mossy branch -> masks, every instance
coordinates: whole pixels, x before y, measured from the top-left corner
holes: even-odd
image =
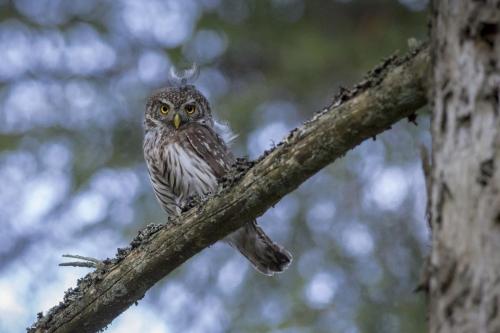
[[[254,162],[240,161],[221,186],[220,191],[203,202],[190,205],[180,218],[163,225],[151,225],[141,231],[128,248],[120,250],[118,256],[80,280],[77,287],[66,292],[64,301],[44,315],[40,313],[37,321],[28,332],[95,332],[102,329],[127,308],[142,298],[148,289],[195,254],[239,228],[247,220],[259,217],[268,209],[318,171],[342,156],[365,140],[372,138],[403,118],[413,119],[415,111],[426,103],[426,88],[429,66],[429,52],[427,48],[421,47],[402,57],[390,57],[369,73],[363,81],[350,90],[342,89],[331,104],[300,127],[292,131],[281,143]]]

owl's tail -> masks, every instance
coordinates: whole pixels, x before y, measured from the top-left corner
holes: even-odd
[[[251,263],[260,273],[271,276],[276,273],[284,271],[292,261],[292,255],[285,249],[271,240],[257,224],[256,221],[252,221],[228,236],[226,240],[229,244],[238,249],[240,253],[248,259]]]

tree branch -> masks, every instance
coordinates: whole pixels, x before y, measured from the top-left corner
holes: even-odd
[[[318,113],[301,127],[294,130],[279,144],[254,162],[240,161],[225,179],[218,193],[199,204],[195,202],[180,218],[163,225],[151,225],[140,232],[129,248],[119,249],[117,258],[105,261],[106,265],[80,279],[77,288],[67,291],[63,302],[53,308],[44,316],[40,312],[38,321],[27,330],[31,332],[94,332],[104,328],[116,317],[141,298],[149,288],[195,254],[242,226],[245,221],[261,216],[264,212],[314,174],[365,140],[374,137],[402,118],[411,117],[415,111],[426,103],[426,83],[428,75],[429,57],[428,48],[420,48],[403,57],[391,57],[369,73],[363,81],[350,90],[342,89],[330,106]]]

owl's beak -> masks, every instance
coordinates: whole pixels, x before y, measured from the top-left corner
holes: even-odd
[[[176,129],[178,129],[181,123],[181,118],[179,114],[177,112],[174,116],[173,121],[173,123]]]

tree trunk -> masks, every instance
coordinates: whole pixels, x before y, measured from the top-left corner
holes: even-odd
[[[434,74],[431,100],[434,108],[432,128],[433,152],[432,187],[430,209],[433,232],[433,248],[431,258],[430,300],[430,332],[500,332],[500,123],[499,96],[500,74],[499,66],[500,54],[500,0],[435,0],[432,5],[432,42]]]

